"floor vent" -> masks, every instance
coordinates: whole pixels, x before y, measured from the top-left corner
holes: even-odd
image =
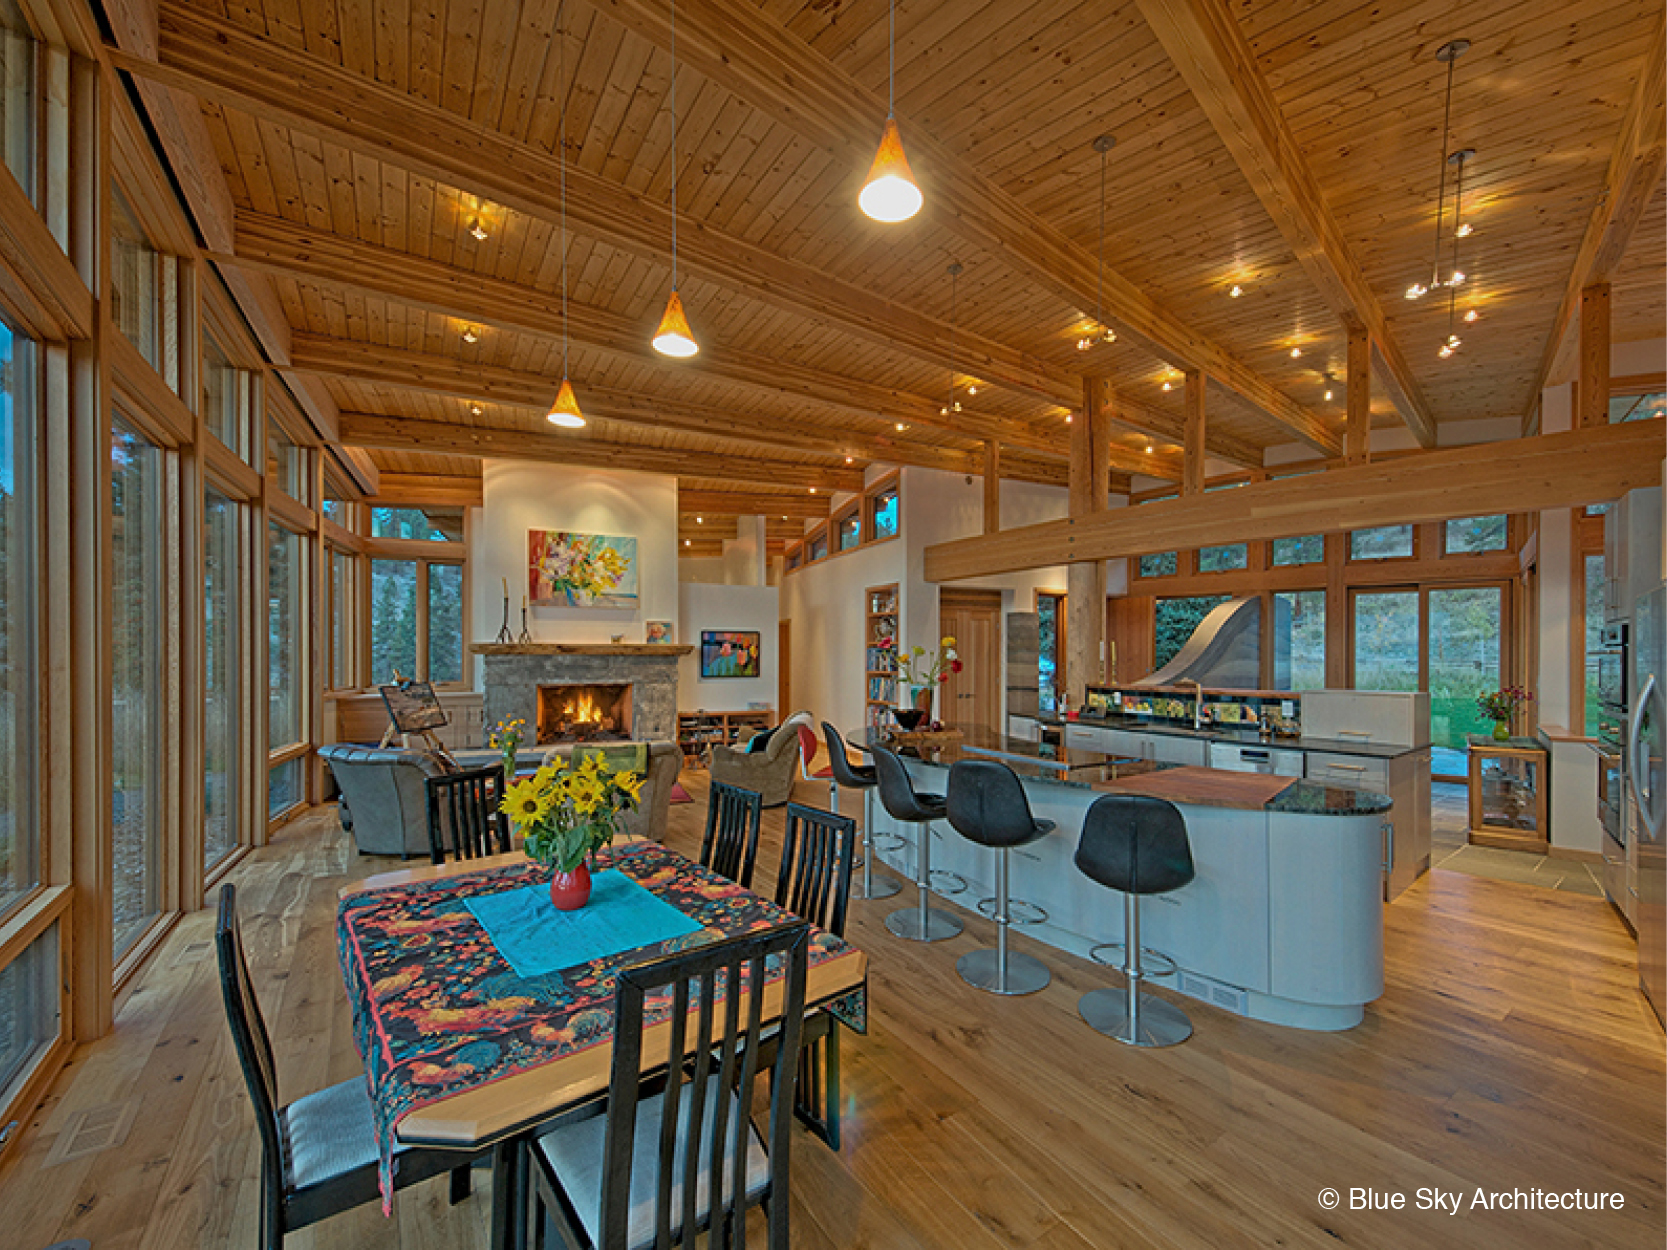
[[[1199,975],[1193,972],[1182,970],[1176,987],[1183,993],[1223,1009],[1242,1015],[1248,1015],[1248,995],[1246,991]]]
[[[125,1141],[138,1109],[137,1099],[129,1102],[105,1104],[76,1113],[69,1117],[42,1166],[51,1167],[74,1159],[101,1152],[121,1144]]]

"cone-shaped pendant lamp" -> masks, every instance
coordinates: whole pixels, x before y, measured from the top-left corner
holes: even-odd
[[[551,423],[562,428],[583,428],[586,424],[586,420],[580,410],[573,387],[568,379],[564,376],[556,397],[546,418]]]
[[[676,107],[676,4],[674,0],[671,6],[671,44],[672,72],[669,93],[669,101],[672,124],[672,183],[671,192],[672,224],[672,289],[658,328],[652,340],[653,347],[662,354],[674,358],[689,358],[699,352],[699,346],[694,338],[678,292],[677,211],[677,172],[676,149],[677,116]]]
[[[567,254],[567,200],[565,170],[566,148],[566,101],[563,97],[559,140],[561,181],[561,215],[563,378],[552,406],[546,416],[548,422],[562,428],[583,428],[586,424],[568,375],[569,339],[566,260]],[[557,23],[559,34],[559,59],[558,81],[565,83],[564,51],[565,47],[565,32],[561,25],[565,3],[558,6]]]
[[[866,215],[881,222],[896,223],[913,217],[922,207],[923,196],[914,180],[903,148],[899,129],[895,118],[894,95],[895,67],[895,0],[889,5],[888,76],[888,113],[879,146],[867,179],[859,195],[859,206]]]

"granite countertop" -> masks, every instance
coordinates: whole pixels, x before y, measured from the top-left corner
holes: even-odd
[[[1144,717],[1124,716],[1099,716],[1085,714],[1070,720],[1056,716],[1040,715],[1033,718],[1041,724],[1063,728],[1073,726],[1105,728],[1282,749],[1346,754],[1373,758],[1390,759],[1430,750],[1428,745],[1414,747],[1401,744],[1377,743],[1355,739],[1332,739],[1309,736],[1264,738],[1256,731],[1243,729],[1211,728],[1199,729]]]

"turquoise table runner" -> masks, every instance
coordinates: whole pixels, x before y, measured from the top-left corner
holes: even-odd
[[[485,929],[495,947],[519,977],[532,978],[700,931],[703,926],[617,870],[606,870],[593,875],[591,900],[582,908],[569,912],[560,911],[551,904],[548,883],[471,897],[463,903]]]

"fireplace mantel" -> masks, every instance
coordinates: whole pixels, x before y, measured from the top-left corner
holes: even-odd
[[[675,657],[691,653],[694,649],[692,645],[610,643],[601,644],[535,642],[531,643],[470,643],[470,652],[483,656],[668,656]]]

